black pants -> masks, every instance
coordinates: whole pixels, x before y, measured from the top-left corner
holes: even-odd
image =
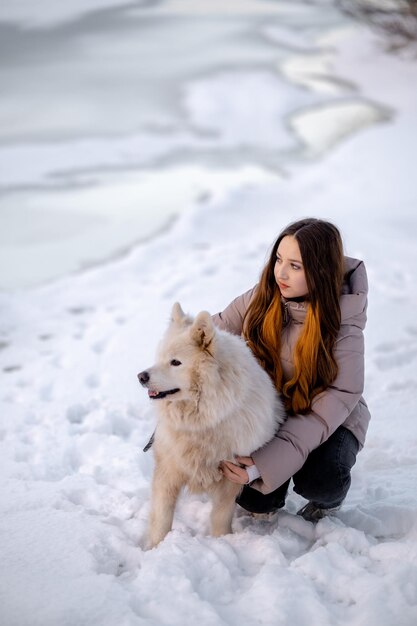
[[[351,483],[351,469],[355,463],[359,447],[358,440],[349,430],[342,426],[331,435],[329,439],[309,454],[303,467],[292,477],[294,484],[294,491],[321,508],[332,508],[340,505],[345,498]],[[274,491],[266,495],[248,486],[244,486],[243,490],[236,500],[238,504],[247,510],[256,513],[265,513],[273,511],[284,506],[290,479]]]

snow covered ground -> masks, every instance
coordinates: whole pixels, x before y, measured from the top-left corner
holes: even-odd
[[[384,53],[376,36],[356,26],[324,36],[306,46],[293,28],[281,29],[272,19],[267,29],[270,40],[284,39],[294,50],[277,69],[277,81],[289,80],[287,102],[274,102],[273,76],[242,70],[235,101],[230,95],[230,76],[220,74],[193,82],[187,101],[195,123],[214,129],[226,156],[220,167],[205,166],[201,155],[209,146],[199,146],[200,159],[184,158],[171,166],[181,181],[183,194],[172,195],[168,213],[179,216],[165,232],[116,259],[33,289],[0,293],[0,447],[1,495],[0,622],[6,626],[116,626],[197,624],[208,625],[379,626],[411,626],[417,623],[417,209],[416,159],[417,121],[417,63]],[[288,222],[307,214],[331,219],[342,229],[347,253],[365,259],[370,279],[366,396],[373,416],[366,444],[354,469],[352,487],[341,511],[315,526],[294,515],[303,500],[291,492],[286,507],[271,521],[254,520],[242,511],[235,513],[234,534],[217,540],[207,535],[210,504],[204,497],[182,496],[172,532],[159,547],[146,553],[142,548],[149,502],[152,455],[141,453],[155,422],[146,394],[137,386],[136,373],[150,363],[175,299],[192,314],[206,308],[214,313],[255,282],[276,233]],[[242,126],[233,124],[239,114],[250,132],[250,156],[246,164],[234,158],[231,168],[229,144],[238,152]],[[252,97],[259,107],[264,93],[270,107],[257,136],[250,126],[258,121],[258,110],[236,103]],[[271,164],[274,135],[287,152],[278,169]],[[228,106],[218,108],[225,94]]]

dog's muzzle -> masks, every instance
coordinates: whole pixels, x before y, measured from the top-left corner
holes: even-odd
[[[180,391],[179,387],[174,389],[163,391],[158,391],[154,389],[148,389],[148,394],[149,398],[154,399],[162,399],[169,395],[172,395]],[[149,386],[150,376],[147,371],[143,371],[137,375],[138,379],[142,386],[147,387]]]
[[[142,371],[144,372],[141,372],[137,375],[138,379],[142,386],[146,386],[150,379],[149,373],[146,371]]]

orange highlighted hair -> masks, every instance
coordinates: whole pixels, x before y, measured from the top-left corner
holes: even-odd
[[[255,355],[271,377],[277,388],[283,395],[287,410],[291,414],[303,414],[309,411],[314,397],[329,386],[337,376],[338,368],[333,352],[341,321],[339,301],[342,287],[344,271],[342,239],[338,230],[332,223],[312,218],[308,218],[289,225],[283,230],[274,244],[269,260],[262,273],[257,289],[245,316],[243,330],[245,339]],[[308,306],[304,325],[295,347],[293,356],[294,374],[290,380],[284,381],[280,355],[281,351],[281,335],[284,317],[284,307],[279,288],[275,280],[274,271],[277,249],[284,236],[293,236],[298,242],[303,263],[308,289]]]

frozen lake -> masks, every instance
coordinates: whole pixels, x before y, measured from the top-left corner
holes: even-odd
[[[30,287],[116,256],[168,227],[179,213],[245,184],[286,176],[286,165],[302,159],[319,157],[352,133],[391,116],[380,104],[364,100],[351,82],[332,73],[332,42],[353,25],[329,4],[314,5],[289,1],[243,0],[227,3],[200,0],[127,3],[92,0],[61,8],[49,0],[34,4],[5,0],[0,10],[0,79],[3,87],[0,96],[0,289]]]

